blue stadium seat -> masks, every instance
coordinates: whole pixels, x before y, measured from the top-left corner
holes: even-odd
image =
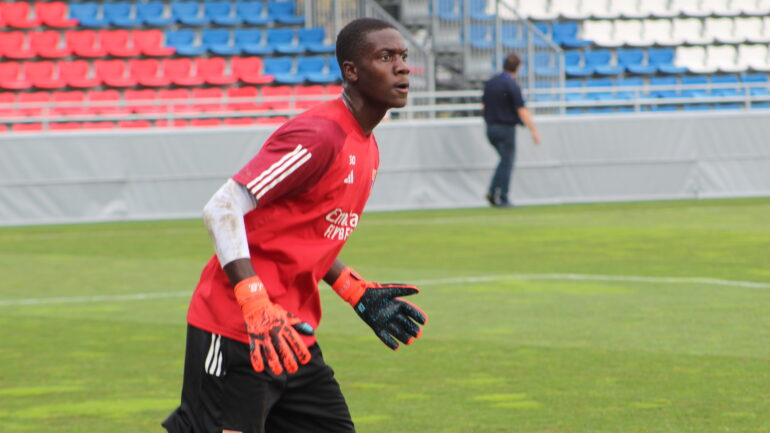
[[[439,19],[443,20],[452,21],[459,21],[463,19],[462,10],[462,0],[439,0],[438,9],[439,9],[438,14]]]
[[[564,82],[567,89],[576,89],[574,90],[567,90],[565,96],[565,100],[572,102],[579,102],[586,101],[590,100],[584,91],[584,85],[582,79],[568,79]]]
[[[241,51],[247,54],[261,56],[273,54],[275,49],[266,43],[261,30],[252,28],[239,28],[234,30],[234,39],[235,45],[239,47]]]
[[[530,31],[533,37],[533,42],[535,47],[549,47],[551,39],[551,31],[552,29],[550,24],[543,22],[538,22],[533,26],[543,35],[541,35],[534,31]]]
[[[649,108],[649,111],[656,112],[669,112],[676,111],[678,110],[676,106],[674,105],[666,104],[662,104],[664,105],[654,105]]]
[[[202,29],[202,43],[208,51],[221,56],[231,56],[240,54],[241,51],[240,46],[234,43],[231,33],[229,29]]]
[[[100,17],[100,3],[94,2],[82,2],[78,3],[68,3],[70,18],[76,18],[80,26],[92,28],[103,28],[109,26],[109,22],[106,18]]]
[[[759,73],[754,74],[744,73],[741,77],[741,81],[747,86],[751,96],[766,96],[770,95],[770,91],[768,87],[769,82],[767,74]]]
[[[648,49],[648,65],[655,66],[660,73],[669,74],[683,74],[689,70],[685,67],[680,67],[673,64],[675,53],[674,49],[666,48],[662,48],[658,49]]]
[[[756,102],[751,105],[752,110],[753,109],[770,109],[770,102]]]
[[[327,65],[331,62],[337,62],[331,58],[333,57],[313,56],[303,57],[301,56],[297,58],[297,73],[303,76],[308,82],[319,84],[327,84],[336,82],[338,78],[337,74],[332,72],[325,72],[328,70]]]
[[[342,73],[339,65],[335,57],[331,57],[329,60],[328,64],[329,68],[329,73],[337,77],[337,81],[342,79]]]
[[[566,109],[566,114],[571,115],[576,115],[585,114],[585,109],[581,108],[578,108],[570,107]]]
[[[267,43],[269,45],[277,52],[283,54],[300,54],[305,52],[305,47],[300,45],[297,43],[296,34],[294,30],[290,28],[269,28],[266,33]]]
[[[221,26],[236,26],[242,24],[242,19],[236,14],[232,2],[224,0],[215,0],[213,1],[206,1],[204,4],[204,10],[206,17],[214,23]]]
[[[597,91],[587,90],[587,94],[588,98],[595,100],[599,100],[604,101],[613,99],[613,92],[610,88],[614,86],[614,81],[609,78],[596,78],[590,79],[590,78],[586,80],[586,85],[587,89],[596,88],[606,88],[606,89]]]
[[[559,75],[559,69],[555,63],[555,59],[556,55],[549,52],[536,52],[535,55],[535,69],[536,73],[542,76],[547,77],[555,77]]]
[[[713,108],[714,107],[709,104],[685,104],[682,108],[686,111],[703,111],[712,110]]]
[[[164,15],[165,11],[165,4],[160,1],[151,1],[147,2],[138,2],[136,6],[137,8],[137,18],[141,20],[145,25],[157,27],[161,27],[168,26],[174,23],[176,21],[171,17],[167,17]]]
[[[282,24],[286,24],[295,25],[304,23],[304,17],[295,15],[295,3],[292,1],[268,1],[268,14],[272,20]]]
[[[472,19],[476,20],[485,21],[489,21],[494,19],[495,15],[486,13],[487,0],[470,0],[470,15]]]
[[[715,105],[715,109],[720,110],[739,110],[743,108],[743,105],[738,103],[728,103],[726,104],[717,104]]]
[[[502,47],[509,49],[521,49],[527,47],[526,38],[526,34],[522,30],[521,25],[517,24],[503,24],[501,29],[502,43]]]
[[[592,75],[594,71],[593,67],[588,67],[581,65],[583,62],[583,55],[578,51],[566,51],[564,59],[565,67],[565,72],[568,76],[579,77],[584,77]]]
[[[264,59],[264,74],[269,75],[273,75],[275,78],[275,82],[282,84],[299,84],[304,81],[304,77],[293,72],[293,59],[290,57],[269,57]]]
[[[590,114],[599,114],[614,113],[615,109],[612,107],[589,107],[586,111]]]
[[[712,96],[731,97],[739,96],[744,94],[743,88],[741,87],[737,76],[732,74],[728,74],[724,75],[711,75],[711,81],[713,85],[727,85],[732,84],[735,86],[730,86],[719,88],[712,88]]]
[[[618,65],[623,66],[628,71],[634,74],[643,75],[653,74],[657,72],[657,67],[653,65],[644,65],[645,51],[640,49],[618,49],[617,53]]]
[[[471,37],[470,42],[471,46],[476,49],[489,50],[495,48],[494,31],[495,33],[494,27],[484,24],[475,24],[470,26],[470,33]]]
[[[103,14],[105,19],[115,26],[131,28],[142,26],[142,21],[132,14],[132,3],[125,1],[114,1],[112,2],[103,2]]]
[[[705,97],[709,95],[708,86],[709,81],[707,77],[702,75],[685,75],[681,77],[681,82],[683,86],[694,86],[698,85],[700,87],[684,88],[682,89],[681,96],[687,98]]]
[[[602,75],[616,75],[622,72],[622,67],[618,73],[619,68],[610,65],[612,58],[611,50],[601,49],[586,51],[585,56],[585,66],[591,68],[594,72],[598,73],[600,68],[604,71]]]
[[[644,96],[640,90],[644,83],[643,79],[639,77],[629,77],[626,78],[617,79],[616,86],[620,88],[627,88],[623,90],[619,89],[614,92],[614,99],[623,100],[629,100],[638,98]]]
[[[592,41],[580,39],[577,37],[578,31],[578,24],[575,22],[554,22],[552,28],[552,38],[553,42],[559,45],[570,48],[580,48],[592,45]]]
[[[180,0],[176,1],[172,1],[171,6],[173,16],[174,16],[179,23],[190,26],[201,26],[208,25],[210,22],[208,18],[203,15],[199,2],[195,1]]]
[[[333,53],[335,50],[335,45],[325,43],[325,30],[321,27],[317,27],[313,28],[304,28],[299,30],[298,34],[299,44],[305,46],[308,51],[315,53]]]
[[[166,36],[166,45],[174,48],[177,54],[184,56],[199,56],[205,54],[207,48],[204,46],[196,43],[196,36],[194,31],[189,29],[182,29],[178,30],[167,30],[165,34]]]
[[[650,86],[675,86],[679,84],[679,79],[675,76],[665,76],[661,77],[650,77]],[[680,96],[677,90],[673,88],[669,89],[655,89],[654,87],[650,93],[652,97],[661,98],[674,98]]]
[[[262,1],[252,0],[245,0],[236,2],[236,11],[238,15],[246,24],[258,26],[264,26],[270,24],[272,21],[270,17],[265,14],[265,9]]]

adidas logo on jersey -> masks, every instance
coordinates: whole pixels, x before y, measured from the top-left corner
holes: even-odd
[[[353,184],[354,182],[354,172],[352,169],[346,178],[345,177],[344,183],[347,184]]]

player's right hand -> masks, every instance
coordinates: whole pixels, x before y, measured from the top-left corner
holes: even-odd
[[[269,298],[262,282],[256,275],[239,282],[235,288],[235,296],[243,312],[250,343],[250,356],[252,365],[255,371],[260,372],[265,371],[265,362],[275,375],[281,374],[284,369],[289,373],[295,373],[298,369],[298,362],[303,365],[308,363],[311,358],[310,352],[299,334],[312,335],[313,331],[312,327],[297,317],[287,312],[279,305],[272,303]]]

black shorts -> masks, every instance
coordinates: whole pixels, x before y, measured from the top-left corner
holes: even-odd
[[[293,374],[256,373],[252,368],[247,344],[188,326],[183,386],[181,404],[162,424],[169,433],[221,433],[223,429],[249,433],[351,433],[355,431],[348,408],[331,368],[324,363],[321,351],[317,344],[310,347],[311,361]]]

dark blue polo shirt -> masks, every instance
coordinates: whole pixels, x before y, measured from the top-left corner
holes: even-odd
[[[525,106],[521,90],[515,79],[504,71],[488,80],[485,84],[482,98],[484,119],[487,124],[500,124],[515,125],[522,124],[521,120],[518,115],[518,109]]]

